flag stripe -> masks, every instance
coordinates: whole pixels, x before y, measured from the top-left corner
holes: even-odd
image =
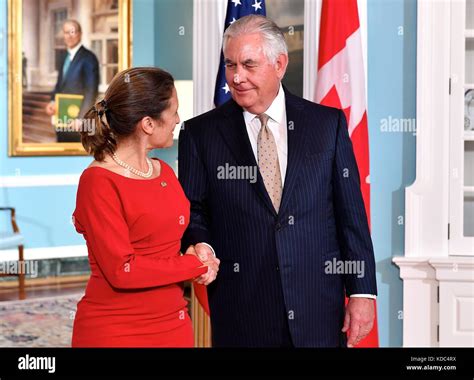
[[[356,31],[360,27],[358,13],[357,2],[349,0],[333,0],[330,2],[323,0],[321,12],[319,49],[318,58],[318,69],[322,68],[335,55],[345,47],[347,38]]]

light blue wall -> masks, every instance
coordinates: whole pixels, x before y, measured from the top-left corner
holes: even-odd
[[[381,132],[381,120],[390,118],[415,118],[416,114],[416,1],[408,0],[368,0],[368,91],[369,129],[371,164],[371,198],[372,234],[376,255],[377,265],[379,336],[381,346],[402,346],[402,319],[400,319],[402,307],[402,282],[399,277],[399,269],[392,264],[392,256],[404,255],[404,224],[399,224],[399,217],[404,218],[404,190],[415,180],[415,145],[416,137],[409,133]]]
[[[404,189],[415,179],[415,137],[407,133],[394,133],[380,132],[380,121],[385,118],[415,118],[416,72],[416,0],[368,0],[368,97],[372,195],[372,231],[378,269],[377,276],[379,289],[378,306],[380,346],[400,346],[402,341],[402,320],[398,318],[402,307],[402,284],[399,278],[399,270],[390,262],[393,256],[403,254],[404,226],[398,224],[398,216],[404,216]],[[26,237],[27,247],[37,247],[81,244],[83,240],[73,229],[70,220],[75,201],[76,186],[29,188],[0,188],[0,205],[11,205],[17,208],[19,223]],[[181,54],[190,58],[190,51],[182,48],[190,45],[192,12],[181,9],[192,0],[179,0],[177,7],[183,12],[174,20],[168,19],[171,0],[158,3],[153,0],[134,0],[134,18],[133,29],[134,41],[133,60],[134,66],[157,65],[167,67],[177,79],[190,79],[191,60],[174,66],[171,60],[185,61],[161,34],[167,31],[174,34],[177,26],[185,25],[188,35],[182,36],[168,34],[181,48]],[[92,160],[87,157],[60,157],[8,158],[7,153],[7,52],[6,42],[7,22],[7,0],[0,0],[0,31],[3,35],[0,48],[0,175],[77,174]],[[156,153],[174,167],[177,156],[176,146]],[[403,27],[403,35],[399,35],[399,27]]]
[[[156,65],[168,71],[178,80],[192,80],[192,53],[193,45],[192,41],[193,15],[193,0],[161,0],[156,3],[155,16],[160,22],[156,23],[156,38],[155,42],[156,60]]]
[[[133,0],[133,16],[134,20],[133,31],[133,43],[134,47],[133,52],[133,62],[138,63],[136,66],[155,66],[155,51],[156,29],[155,16],[156,0]]]
[[[133,4],[134,22],[134,45],[133,58],[134,66],[157,66],[170,72],[176,80],[192,80],[192,48],[193,6],[192,0],[134,0]]]

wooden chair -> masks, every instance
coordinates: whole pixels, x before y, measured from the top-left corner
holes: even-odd
[[[16,222],[15,213],[15,209],[11,207],[0,207],[0,211],[10,211],[10,218],[13,232],[5,231],[0,231],[0,250],[14,248],[18,248],[19,254],[19,267],[20,269],[17,274],[0,273],[0,277],[18,276],[19,281],[19,299],[25,299],[25,274],[23,269],[24,267],[24,248],[23,243],[24,239],[20,232],[20,231]],[[0,262],[2,259],[0,255]]]

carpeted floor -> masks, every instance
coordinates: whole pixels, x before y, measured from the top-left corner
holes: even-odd
[[[73,322],[77,303],[83,294],[79,292],[78,294],[20,301],[12,301],[0,302],[0,347],[70,347]]]

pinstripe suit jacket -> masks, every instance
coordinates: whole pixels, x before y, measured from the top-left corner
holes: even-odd
[[[200,242],[206,242],[212,246],[221,262],[217,279],[208,288],[214,346],[257,347],[278,346],[286,328],[297,347],[320,347],[341,346],[345,344],[345,337],[341,332],[344,315],[344,294],[376,294],[375,265],[371,239],[360,188],[359,175],[343,111],[319,105],[294,96],[285,89],[288,132],[288,163],[281,204],[278,215],[273,207],[259,172],[256,181],[231,175],[222,179],[222,167],[239,169],[257,167],[245,126],[242,108],[232,100],[219,107],[186,122],[179,138],[179,179],[191,204],[190,224],[183,237],[183,249]],[[327,273],[327,263],[335,260],[357,261],[364,266],[364,273]]]

